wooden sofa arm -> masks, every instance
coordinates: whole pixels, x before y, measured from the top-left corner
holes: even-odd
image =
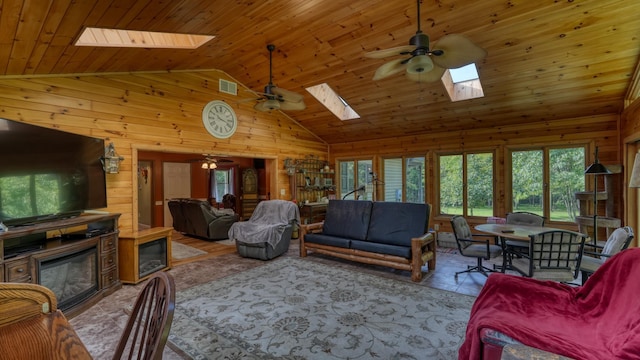
[[[434,270],[436,266],[436,243],[435,232],[431,231],[419,237],[411,239],[412,269],[412,280],[416,282],[422,280],[422,275],[421,268],[423,264],[427,263],[430,270]]]
[[[306,234],[313,233],[321,233],[324,223],[324,221],[316,223],[308,224],[300,224],[300,231],[299,238],[300,243],[299,247],[300,253],[300,257],[307,257],[307,251],[305,245],[304,239]]]

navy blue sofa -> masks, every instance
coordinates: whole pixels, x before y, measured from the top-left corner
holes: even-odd
[[[436,244],[434,235],[429,229],[431,206],[427,204],[346,200],[331,200],[328,205],[324,223],[301,225],[300,256],[305,258],[309,251],[360,262],[385,266],[397,269],[410,271],[412,280],[419,282],[422,278],[422,267],[427,263],[429,271],[435,269],[436,261]]]

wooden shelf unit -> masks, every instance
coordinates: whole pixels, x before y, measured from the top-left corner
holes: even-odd
[[[171,268],[171,261],[172,257],[171,246],[171,240],[173,228],[167,227],[158,227],[156,228],[146,229],[131,233],[123,233],[119,238],[119,254],[118,258],[119,262],[119,273],[120,279],[123,283],[134,284],[138,283],[148,278],[152,273],[140,277],[140,246],[146,244],[156,241],[166,239],[166,262],[162,268],[155,269],[155,271],[165,271]]]
[[[44,222],[13,228],[6,232],[0,234],[0,281],[11,282],[36,283],[40,285],[39,272],[39,265],[42,260],[53,258],[61,258],[81,253],[87,249],[96,248],[97,252],[98,289],[95,293],[67,309],[63,309],[67,317],[71,318],[101,299],[119,289],[121,285],[118,274],[117,248],[118,242],[118,220],[121,214],[85,214],[64,219]],[[40,248],[22,251],[17,254],[5,254],[5,248],[9,242],[27,241],[31,235],[44,238]],[[72,233],[74,237],[64,237]],[[98,231],[92,233],[89,228]]]

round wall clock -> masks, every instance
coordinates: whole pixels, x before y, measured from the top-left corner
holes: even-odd
[[[233,135],[237,128],[237,117],[232,107],[225,102],[220,100],[214,100],[205,105],[202,115],[204,127],[210,134],[217,138],[224,139]]]

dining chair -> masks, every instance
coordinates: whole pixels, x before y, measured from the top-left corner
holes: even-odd
[[[587,236],[583,234],[567,230],[554,230],[544,232],[530,236],[530,240],[528,252],[520,257],[514,257],[510,259],[509,267],[525,276],[542,280],[551,280],[561,282],[570,282],[577,278],[581,262],[584,244]]]
[[[5,283],[0,283],[0,326],[9,324],[36,316],[40,314],[55,312],[57,309],[57,299],[54,293],[48,288],[41,285],[28,283],[16,283],[9,282]]]
[[[474,266],[468,266],[466,270],[460,271],[455,273],[455,277],[462,273],[478,272],[488,277],[487,272],[494,272],[497,270],[488,268],[483,265],[483,259],[488,260],[502,255],[502,247],[495,244],[496,237],[490,235],[476,234],[472,234],[471,230],[466,220],[463,216],[457,215],[451,218],[451,223],[459,252],[462,256],[476,258],[478,263]],[[494,239],[494,244],[491,244],[491,239]]]
[[[582,281],[583,285],[590,275],[594,273],[602,264],[612,256],[627,248],[634,236],[633,229],[628,226],[624,226],[613,231],[607,240],[604,245],[585,243],[580,269]]]
[[[543,227],[545,222],[545,217],[539,215],[534,213],[528,212],[512,212],[506,214],[506,224],[516,225],[520,225],[533,226]],[[504,240],[504,244],[508,251],[517,253],[524,252],[526,253],[529,246],[529,242],[527,241],[516,240],[505,237]]]
[[[175,302],[175,285],[172,276],[161,271],[153,274],[138,295],[113,357],[113,359],[145,359],[154,360],[162,358],[162,353],[168,337],[173,317]]]

